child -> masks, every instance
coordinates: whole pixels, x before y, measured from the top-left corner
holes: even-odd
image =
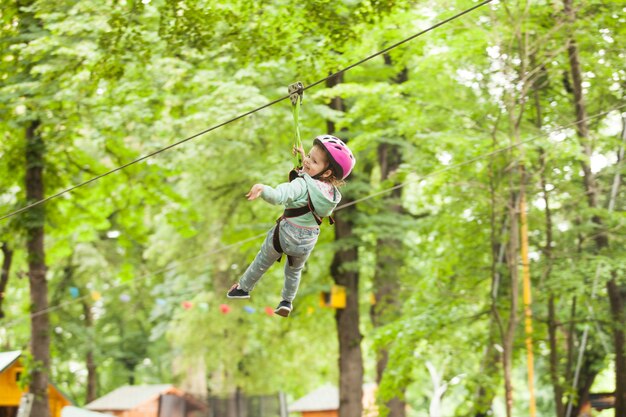
[[[303,166],[293,181],[279,185],[275,188],[261,184],[255,184],[246,196],[250,201],[260,197],[270,204],[286,206],[285,211],[276,224],[269,232],[260,250],[237,284],[233,285],[227,293],[227,298],[250,298],[249,294],[263,275],[273,263],[280,260],[283,252],[287,255],[284,270],[285,279],[281,295],[282,299],[274,313],[287,318],[292,310],[292,303],[298,288],[303,267],[317,241],[322,218],[330,215],[342,198],[337,187],[342,185],[343,181],[351,172],[355,164],[355,159],[350,150],[340,139],[330,135],[316,136],[309,154],[305,156],[302,148],[294,148],[294,152],[300,152],[303,157]]]

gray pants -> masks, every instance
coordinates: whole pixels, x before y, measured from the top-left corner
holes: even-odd
[[[320,232],[319,228],[305,228],[296,226],[283,219],[280,223],[280,244],[285,254],[291,257],[292,265],[289,264],[288,260],[284,258],[284,283],[281,295],[283,299],[292,302],[296,295],[301,277],[301,273],[305,263],[313,249],[317,241]],[[258,253],[239,281],[239,286],[246,291],[252,291],[257,283],[272,264],[278,260],[281,255],[273,248],[273,238],[274,226],[269,231]]]

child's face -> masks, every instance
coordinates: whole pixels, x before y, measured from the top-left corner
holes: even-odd
[[[316,176],[323,171],[327,167],[328,163],[327,157],[324,151],[317,146],[313,146],[309,152],[304,159],[303,164],[303,171],[312,177]],[[332,172],[328,169],[324,176],[328,176]]]

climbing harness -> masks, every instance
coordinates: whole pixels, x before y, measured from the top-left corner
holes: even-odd
[[[286,208],[281,216],[276,221],[276,226],[274,226],[272,243],[274,248],[280,255],[276,262],[280,262],[282,259],[282,255],[284,252],[280,244],[280,224],[283,219],[292,218],[302,216],[308,213],[312,214],[319,227],[324,219],[315,213],[315,209],[309,194],[307,205],[305,206],[293,208]],[[293,261],[290,255],[286,255],[290,266],[293,266]],[[332,216],[328,216],[329,222],[332,226],[335,222]]]
[[[285,209],[283,213],[276,221],[276,226],[274,227],[272,243],[274,248],[280,255],[280,256],[276,262],[280,262],[282,259],[282,255],[284,252],[280,244],[280,224],[283,219],[298,217],[310,213],[312,214],[318,226],[321,225],[323,218],[319,216],[315,213],[315,209],[311,200],[310,196],[308,196],[308,201],[307,206]],[[290,266],[294,265],[291,255],[286,255]],[[331,215],[328,217],[330,225],[334,225],[334,220]]]

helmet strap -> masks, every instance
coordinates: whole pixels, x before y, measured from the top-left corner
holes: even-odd
[[[319,180],[321,179],[323,174],[328,170],[330,169],[330,164],[327,164],[325,168],[319,173],[314,176],[311,177],[312,179]],[[331,171],[332,173],[332,170]]]

